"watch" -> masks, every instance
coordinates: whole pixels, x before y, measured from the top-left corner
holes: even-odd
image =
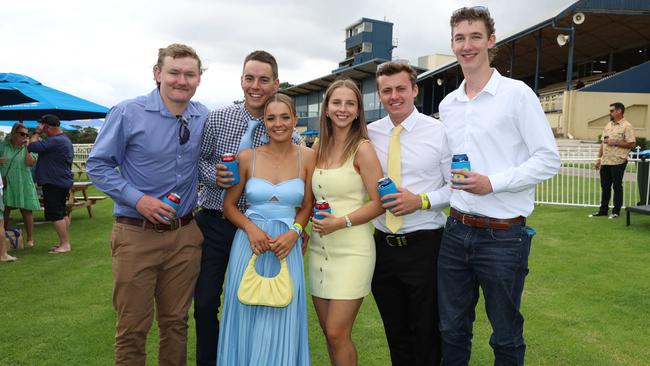
[[[352,227],[352,223],[349,217],[347,216],[349,215],[345,215],[344,217],[346,222],[346,227],[348,228]]]

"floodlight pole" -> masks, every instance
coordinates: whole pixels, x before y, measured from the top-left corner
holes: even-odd
[[[568,91],[572,90],[573,62],[574,55],[575,33],[575,29],[572,22],[570,28],[557,27],[555,24],[555,18],[552,24],[553,29],[561,31],[569,31],[569,42],[567,72],[567,83],[566,90]]]

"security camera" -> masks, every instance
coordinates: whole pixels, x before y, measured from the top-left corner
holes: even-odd
[[[579,12],[574,14],[572,19],[575,24],[578,25],[582,24],[585,20],[585,14],[581,12]]]

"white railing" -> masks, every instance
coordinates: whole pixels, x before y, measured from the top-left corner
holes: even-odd
[[[85,163],[87,160],[89,156],[91,150],[93,146],[93,144],[73,144],[74,154],[74,156],[73,161],[77,162],[81,162]]]
[[[551,204],[575,206],[591,206],[596,207],[600,206],[601,192],[599,171],[595,169],[594,163],[598,150],[589,151],[589,149],[577,150],[571,150],[561,151],[561,168],[559,173],[554,177],[537,185],[535,193],[535,202],[542,204]],[[633,158],[629,159],[626,171],[623,180],[624,200],[623,207],[636,206],[641,199],[637,182],[637,173],[641,160],[636,158],[636,154],[632,153]],[[646,179],[650,179],[650,172],[649,168],[647,175]],[[645,192],[646,200],[650,192]],[[646,191],[650,188],[647,184]]]
[[[94,144],[73,144],[74,153],[72,171],[76,175],[77,179],[81,179],[82,175],[86,172],[86,162],[89,156],[91,150]]]

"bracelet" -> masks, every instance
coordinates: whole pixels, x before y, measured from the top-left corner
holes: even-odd
[[[425,193],[421,193],[420,196],[421,197],[422,205],[421,209],[425,210],[430,208],[430,202],[428,197]]]
[[[352,223],[349,217],[347,216],[349,215],[345,215],[344,217],[346,222],[346,227],[348,228],[352,227]]]
[[[303,231],[303,229],[302,225],[296,222],[296,224],[295,222],[291,228],[291,230],[295,231],[299,236],[301,236]]]

